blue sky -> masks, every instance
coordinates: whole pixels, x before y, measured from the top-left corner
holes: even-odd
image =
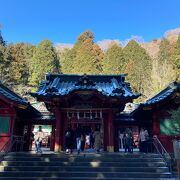
[[[48,39],[55,43],[61,42],[62,43],[74,43],[79,35],[86,30],[90,30],[94,32],[96,42],[105,39],[117,39],[124,40],[129,38],[133,35],[142,36],[146,42],[156,38],[162,37],[164,33],[168,30],[180,27],[180,0],[88,0],[13,0],[0,0],[0,4],[1,8],[0,13],[0,23],[2,26],[1,30],[4,38],[8,43],[13,42],[27,42],[35,44],[39,43],[42,39]]]

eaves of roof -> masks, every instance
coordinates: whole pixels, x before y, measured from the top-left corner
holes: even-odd
[[[171,83],[167,88],[166,88],[156,95],[150,99],[145,102],[140,104],[141,107],[147,107],[152,105],[157,104],[164,101],[165,100],[169,98],[175,93],[180,91],[180,83],[176,82]]]
[[[18,106],[20,108],[26,108],[28,105],[28,101],[26,101],[26,100],[19,96],[15,93],[6,87],[1,83],[0,84],[0,98],[1,98],[8,103],[10,103],[14,105],[14,106]]]
[[[44,81],[41,83],[38,91],[34,93],[30,93],[32,96],[37,97],[58,97],[65,96],[76,91],[95,91],[102,94],[103,96],[112,97],[136,98],[140,96],[140,94],[134,94],[131,89],[129,83],[123,81],[124,75],[122,77],[121,75],[117,76],[110,76],[106,75],[105,77],[101,75],[101,76],[95,75],[97,76],[87,76],[89,75],[81,76],[77,76],[75,79],[75,76],[71,76],[73,77],[72,80],[69,76],[71,75],[54,76],[54,78],[50,78],[49,75],[46,81]],[[68,76],[68,80],[66,79],[67,77],[65,76]]]

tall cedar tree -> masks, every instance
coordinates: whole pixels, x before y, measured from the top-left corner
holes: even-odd
[[[175,45],[174,44],[173,53],[172,59],[173,61],[174,67],[176,71],[176,80],[179,81],[180,81],[180,34],[178,38],[178,39]]]
[[[115,44],[113,45],[109,48],[105,54],[103,62],[103,73],[106,74],[120,74],[124,73],[125,61],[124,54],[122,49],[119,45]]]
[[[132,87],[135,91],[140,93],[142,94],[141,98],[139,98],[140,101],[146,99],[151,92],[150,86],[151,78],[151,73],[152,67],[151,60],[150,56],[146,53],[145,49],[142,48],[136,41],[132,40],[126,45],[126,46],[123,50],[127,62],[126,71],[128,74],[127,80],[129,80],[132,85]]]
[[[173,70],[172,57],[171,59],[172,53],[172,49],[170,44],[168,40],[164,38],[163,40],[162,38],[159,48],[158,57],[154,59],[153,58],[152,65],[152,83],[153,95],[157,93],[163,89],[170,83],[174,80],[175,80],[175,71]]]
[[[11,54],[13,58],[13,60],[11,64],[11,75],[12,79],[15,84],[22,84],[26,85],[28,81],[29,72],[29,68],[28,63],[29,65],[30,58],[32,58],[32,53],[30,54],[31,50],[32,52],[31,48],[34,46],[23,43],[18,43],[16,44],[11,45]]]
[[[18,61],[20,65],[18,66],[21,67],[17,71],[19,75],[20,79],[19,78],[15,80],[15,79],[11,82],[15,82],[14,83],[12,87],[12,89],[15,93],[16,92],[22,96],[27,98],[30,99],[32,98],[27,94],[27,91],[32,91],[31,87],[28,86],[29,71],[30,65],[30,61],[33,55],[33,52],[35,48],[36,47],[32,45],[27,43],[16,43],[18,44],[14,44],[13,47],[13,52],[11,53],[13,57],[13,62],[11,67],[14,68],[18,63]],[[14,50],[15,48],[16,50],[15,52]],[[13,74],[12,77],[13,78],[14,78]],[[18,49],[19,46],[19,51]],[[13,72],[12,70],[11,72]]]
[[[6,46],[6,42],[4,40],[2,36],[1,31],[0,32],[0,45],[5,47]]]
[[[46,73],[59,73],[59,62],[57,54],[52,44],[49,40],[43,40],[43,41],[39,43],[37,47],[35,48],[32,59],[31,58],[30,69],[29,84],[36,87],[44,78]]]
[[[10,72],[10,69],[12,60],[11,51],[10,47],[6,45],[6,43],[3,38],[1,34],[1,31],[0,34],[0,81],[2,81],[5,85],[10,87],[10,86],[12,83]]]
[[[2,71],[2,67],[1,67],[3,63],[3,54],[4,48],[5,44],[4,46],[4,41],[2,35],[1,34],[1,30],[0,32],[0,73]]]
[[[72,68],[72,73],[77,74],[85,74],[83,73],[90,74],[101,74],[102,72],[102,66],[103,54],[99,46],[95,44],[94,45],[93,39],[94,41],[94,36],[92,32],[91,31],[87,31],[83,33],[79,36],[79,37],[73,48],[75,51],[75,57],[73,60],[72,64],[73,70]]]
[[[32,56],[33,58],[33,53],[36,47],[34,45],[30,44],[25,44],[24,47],[24,51],[25,61],[27,64],[26,65],[28,69],[28,76],[29,78],[29,73],[31,62]]]
[[[67,49],[63,50],[60,54],[59,52],[60,59],[61,69],[62,73],[67,74],[72,74],[74,70],[73,71],[74,66],[73,68],[73,63],[75,60],[76,55],[76,51],[75,48],[71,48],[73,49]]]

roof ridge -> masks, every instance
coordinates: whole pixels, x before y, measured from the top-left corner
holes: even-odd
[[[1,82],[0,85],[0,87],[4,92],[14,96],[18,99],[22,101],[27,104],[29,102],[27,101],[23,98],[17,94],[7,87]]]

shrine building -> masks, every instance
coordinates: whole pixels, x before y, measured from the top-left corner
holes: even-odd
[[[116,117],[124,110],[126,103],[131,102],[136,98],[137,98],[141,95],[133,93],[130,87],[130,84],[125,81],[126,74],[118,75],[76,75],[54,74],[47,74],[45,81],[41,82],[40,86],[37,92],[30,94],[34,97],[39,101],[44,102],[48,110],[54,114],[55,118],[55,139],[54,150],[57,151],[63,150],[64,144],[64,135],[67,128],[70,124],[74,129],[79,125],[85,129],[94,128],[99,125],[100,130],[103,135],[103,149],[111,152],[119,148],[116,136],[118,132],[119,127],[136,126],[134,129],[138,132],[138,124],[131,124],[131,121],[129,124],[120,121],[118,122],[115,121]]]
[[[0,86],[0,149],[5,150],[9,146],[13,146],[13,137],[23,137],[23,150],[27,151],[31,150],[33,145],[31,138],[31,134],[36,132],[37,127],[40,126],[47,128],[46,136],[43,142],[45,147],[47,147],[51,150],[57,152],[65,150],[65,132],[70,125],[74,130],[80,125],[83,129],[85,134],[88,135],[90,131],[99,128],[102,135],[102,150],[110,152],[119,151],[125,151],[122,140],[123,136],[128,127],[132,130],[134,141],[134,150],[138,150],[139,146],[138,138],[141,127],[146,127],[152,138],[155,134],[168,151],[173,153],[172,139],[180,139],[180,121],[171,120],[171,111],[176,110],[178,111],[180,107],[180,83],[174,82],[156,95],[143,103],[135,104],[132,101],[141,95],[132,92],[130,85],[126,80],[126,74],[116,75],[81,75],[59,74],[47,74],[45,80],[40,83],[37,92],[30,93],[38,102],[31,104],[26,100],[13,92],[1,83]]]

